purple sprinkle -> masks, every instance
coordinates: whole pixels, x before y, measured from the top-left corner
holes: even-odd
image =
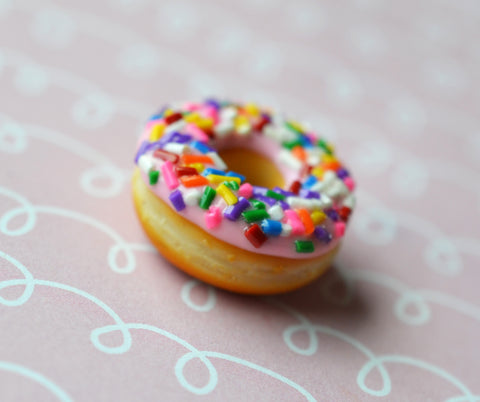
[[[214,99],[210,98],[205,101],[205,105],[206,104],[213,107],[218,110],[219,108],[220,110],[220,104]]]
[[[343,168],[341,168],[337,170],[337,176],[341,179],[343,179],[349,176],[349,172],[345,169]]]
[[[225,208],[223,213],[224,217],[232,221],[236,221],[244,210],[251,206],[250,202],[245,198],[244,197],[240,197],[237,203],[233,205],[231,205]]]
[[[322,226],[318,226],[314,228],[314,233],[317,238],[318,239],[323,242],[328,244],[332,239],[332,235],[323,227]]]
[[[270,118],[269,114],[263,113],[261,115],[263,119],[264,119],[270,123],[271,121],[271,116]]]
[[[176,133],[177,132],[170,132],[161,137],[161,138],[158,142],[160,143],[160,147],[163,148],[167,143],[171,142]]]
[[[340,220],[340,219],[339,215],[337,211],[333,209],[329,209],[325,210],[325,212],[330,219],[336,222]]]
[[[186,208],[183,198],[182,194],[178,189],[174,191],[168,197],[171,202],[176,210],[180,211]]]
[[[283,189],[277,186],[273,188],[273,191],[277,192],[285,196],[286,197],[295,196],[295,194],[294,193]]]
[[[176,132],[175,132],[171,140],[171,142],[175,142],[177,143],[184,144],[189,142],[193,139],[192,136],[191,136],[187,134],[183,134]]]
[[[276,199],[259,194],[254,196],[256,197],[255,198],[260,201],[265,202],[263,203],[270,205],[268,206],[273,206],[277,201]]]
[[[278,202],[281,207],[283,210],[287,210],[291,209],[290,205],[285,201],[283,200],[279,200]]]
[[[143,141],[140,146],[136,154],[135,159],[135,163],[138,163],[138,160],[148,149],[149,142],[147,141]]]
[[[266,187],[257,186],[253,186],[253,195],[256,197],[260,196],[258,195],[264,196],[268,190]]]
[[[308,199],[320,199],[320,194],[317,192],[306,189],[300,189],[299,196]]]

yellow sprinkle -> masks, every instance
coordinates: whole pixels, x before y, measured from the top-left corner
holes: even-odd
[[[238,200],[235,194],[226,186],[223,183],[218,186],[216,190],[219,195],[223,198],[228,205],[232,205],[237,203]]]
[[[209,174],[208,176],[207,174],[207,178],[211,183],[218,184],[222,183],[225,181],[234,181],[238,183],[240,186],[241,181],[239,177],[232,176],[218,175],[213,174]]]
[[[149,138],[151,142],[158,141],[163,135],[165,127],[165,124],[161,123],[159,123],[154,125],[150,133],[150,137]]]
[[[197,123],[201,119],[197,112],[193,112],[186,116],[184,116],[184,120],[188,123]]]
[[[195,123],[199,128],[204,130],[207,129],[207,130],[212,128],[214,123],[212,118],[201,118],[196,122]]]
[[[186,166],[191,167],[192,167],[196,169],[198,173],[204,172],[203,171],[205,167],[204,164],[200,163],[193,163]]]
[[[247,113],[251,115],[256,117],[257,116],[260,114],[260,111],[258,107],[253,103],[248,103],[245,105],[245,109]]]
[[[337,158],[335,156],[326,154],[323,154],[322,157],[322,162],[337,162]]]
[[[235,128],[237,129],[242,126],[249,125],[249,121],[247,117],[243,115],[238,115],[235,117],[234,124]]]
[[[316,210],[311,213],[311,218],[314,225],[317,225],[323,222],[326,218],[326,214],[322,211],[318,210]]]
[[[288,122],[292,127],[298,131],[302,132],[303,134],[306,130],[305,129],[299,122],[295,121],[289,120],[289,122]]]
[[[171,115],[175,112],[171,109],[168,109],[164,111],[164,117],[166,117]]]
[[[324,171],[321,167],[317,166],[318,167],[313,168],[311,172],[311,174],[320,179],[324,178],[323,177]]]

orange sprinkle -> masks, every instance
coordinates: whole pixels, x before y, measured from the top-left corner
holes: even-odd
[[[335,171],[339,169],[341,166],[341,164],[337,161],[330,161],[332,162],[328,162],[322,163],[322,167],[325,171],[327,170],[331,170]]]
[[[291,152],[292,152],[293,156],[302,161],[305,161],[307,156],[306,157],[306,153],[303,147],[299,145],[298,145],[294,147]]]
[[[181,156],[181,157],[183,164],[187,164],[187,165],[191,164],[198,163],[214,164],[214,162],[209,156],[203,155],[199,155],[185,154]]]
[[[313,222],[309,213],[306,209],[298,209],[296,211],[305,228],[305,234],[308,235],[312,234],[314,230],[314,226]]]
[[[193,175],[191,176],[182,176],[181,175],[180,180],[184,186],[188,188],[190,187],[194,187],[203,186],[209,184],[209,182],[204,176],[198,175]]]

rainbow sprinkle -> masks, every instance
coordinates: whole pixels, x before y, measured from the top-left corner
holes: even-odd
[[[166,107],[150,118],[146,125],[147,134],[137,150],[135,162],[148,178],[149,185],[153,187],[161,183],[169,189],[169,199],[174,209],[180,213],[187,208],[199,208],[203,211],[206,229],[213,231],[222,224],[223,219],[241,223],[242,230],[239,235],[244,236],[256,249],[280,236],[292,239],[292,249],[299,253],[313,253],[317,244],[322,247],[333,239],[342,237],[355,204],[353,193],[356,184],[348,171],[336,157],[334,147],[296,121],[283,119],[268,110],[251,103],[244,105],[210,99],[200,103],[189,103],[173,107]],[[232,136],[248,137],[252,135],[264,135],[281,146],[277,162],[287,166],[296,174],[286,190],[276,187],[272,189],[251,185],[246,177],[237,172],[229,171],[213,145],[216,140]],[[223,209],[218,206],[217,200],[223,200]]]

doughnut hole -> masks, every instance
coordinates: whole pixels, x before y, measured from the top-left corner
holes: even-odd
[[[219,150],[219,154],[228,166],[228,170],[236,172],[246,176],[246,181],[253,185],[261,186],[269,188],[272,188],[276,186],[283,188],[285,184],[285,180],[282,174],[276,165],[267,157],[257,152],[247,148],[230,148],[230,149]]]

